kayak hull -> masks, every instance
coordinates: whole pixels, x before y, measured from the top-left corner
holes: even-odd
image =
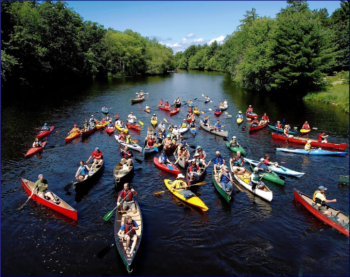
[[[219,116],[223,113],[221,112],[222,111],[218,112],[214,111],[214,115]]]
[[[171,165],[173,169],[174,170],[170,170],[168,166],[163,164],[161,164],[159,163],[159,159],[156,157],[154,157],[154,163],[156,166],[157,167],[165,171],[176,175],[180,174],[180,170],[173,164],[171,164]]]
[[[279,129],[272,125],[268,125],[269,128],[275,131],[278,131],[280,133],[284,133],[284,130],[283,129]],[[294,135],[297,135],[297,132],[296,132],[290,130],[289,129],[288,134]]]
[[[264,174],[265,174],[263,178],[264,179],[277,184],[284,185],[284,181],[280,178],[279,178],[277,174],[273,172],[269,173],[270,172],[259,172],[260,177],[261,176]],[[250,165],[252,171],[254,170],[254,166],[252,165]]]
[[[136,151],[141,152],[142,152],[142,147],[141,147],[137,144],[136,143],[132,144],[128,144],[120,140],[119,139],[117,135],[114,135],[117,142],[123,146],[128,146],[128,148],[129,148]]]
[[[200,111],[198,110],[199,111],[195,110],[192,112],[197,115],[200,115]]]
[[[47,142],[46,141],[42,143],[42,147],[33,147],[29,150],[28,151],[25,155],[25,157],[29,156],[42,150],[45,146]]]
[[[75,138],[80,136],[80,131],[76,131],[72,133],[64,139],[66,140],[64,141],[69,141]]]
[[[104,114],[108,114],[110,112],[107,110],[102,110],[101,112]]]
[[[228,105],[227,107],[220,107],[221,112],[222,111],[226,111],[228,109]]]
[[[110,128],[108,127],[107,126],[106,131],[108,134],[111,134],[115,132],[115,127]]]
[[[241,155],[245,156],[246,154],[245,150],[240,146],[238,147],[231,147],[229,142],[226,142],[227,149],[228,147],[231,151],[237,153],[235,152],[240,151]]]
[[[166,111],[171,111],[171,109],[168,105],[168,107],[163,106],[159,106],[160,109]]]
[[[96,127],[92,128],[92,129],[85,132],[83,132],[81,133],[82,137],[88,136],[89,135],[93,133],[96,129]]]
[[[141,125],[137,123],[132,124],[128,123],[126,123],[126,124],[129,129],[133,129],[139,131],[141,130]]]
[[[249,114],[251,113],[246,113],[246,116],[253,119],[254,118],[258,115],[255,113],[253,113]]]
[[[36,138],[40,138],[39,139],[44,137],[48,135],[54,130],[54,126],[51,126],[50,130],[48,131],[44,131],[40,133],[37,135],[36,134]]]
[[[143,150],[144,157],[145,156],[158,152],[160,152],[160,151],[163,147],[163,145],[159,143],[160,144],[154,144],[156,145],[150,148],[146,148],[146,146]],[[155,150],[154,147],[157,147],[158,151]]]
[[[122,128],[116,124],[115,123],[115,127],[118,131],[123,132],[126,134],[128,133],[128,128]]]
[[[179,112],[179,108],[178,107],[175,111],[173,110],[170,111],[170,115],[172,116]]]
[[[214,131],[210,131],[213,127],[214,126],[208,127],[209,126],[204,126],[203,122],[204,121],[200,120],[200,125],[202,129],[206,131],[215,135],[223,137],[227,137],[228,135],[228,131],[220,131],[222,132]]]
[[[244,118],[237,118],[236,122],[237,120],[237,124],[241,124],[243,122]]]
[[[296,154],[315,155],[323,155],[340,156],[344,156],[348,153],[346,152],[335,152],[323,150],[318,149],[309,151],[307,151],[303,149],[294,149],[280,148],[276,148],[277,151],[292,153]]]
[[[98,130],[107,126],[108,124],[108,122],[106,122],[102,124],[96,124],[96,129]]]
[[[266,127],[268,124],[269,123],[265,123],[265,124],[259,126],[253,127],[249,127],[249,132],[253,132],[254,131],[259,130]]]
[[[312,132],[311,131],[311,129],[302,129],[301,128],[300,133],[305,134]]]
[[[158,121],[156,120],[151,120],[151,124],[154,126],[156,126]]]
[[[339,181],[341,183],[347,184],[345,183],[349,184],[349,176],[340,176]]]
[[[138,103],[144,101],[144,97],[140,98],[134,99],[131,99],[131,103],[133,104],[134,103]]]

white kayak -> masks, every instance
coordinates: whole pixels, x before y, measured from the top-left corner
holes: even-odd
[[[227,137],[228,135],[228,131],[215,131],[212,129],[216,128],[212,126],[208,127],[210,126],[205,126],[202,120],[200,120],[200,125],[202,128],[203,129],[215,135],[223,137]]]
[[[142,147],[141,147],[137,144],[136,143],[130,144],[128,144],[120,140],[119,139],[117,135],[115,135],[115,138],[118,143],[124,146],[128,146],[131,149],[137,151],[142,152]]]
[[[182,126],[179,130],[180,135],[181,134],[185,133],[190,129],[188,127],[184,128]]]
[[[292,176],[299,177],[303,176],[305,173],[301,172],[299,172],[286,168],[282,166],[278,165],[277,167],[275,166],[268,166],[269,169],[274,172],[281,174],[288,175]],[[244,161],[255,166],[256,166],[261,162],[253,160],[245,158],[244,157]]]

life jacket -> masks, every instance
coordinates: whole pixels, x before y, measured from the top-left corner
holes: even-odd
[[[166,163],[167,160],[167,156],[162,154],[159,156],[163,158],[163,163]]]
[[[302,128],[303,129],[310,129],[310,128],[309,124],[304,124]]]
[[[133,143],[131,138],[126,138],[125,142],[128,144],[132,144]]]
[[[262,116],[262,119],[265,120],[269,120],[269,117],[267,116]]]
[[[122,199],[126,198],[125,199],[125,201],[132,201],[133,199],[133,195],[131,191],[128,191],[128,192],[123,189],[122,194]]]
[[[190,126],[191,128],[195,128],[196,126],[193,122]]]
[[[197,169],[198,172],[200,169],[198,165],[193,166],[192,164],[189,169],[189,172],[191,172],[195,169]]]
[[[289,129],[284,129],[284,134],[287,135],[288,135],[289,131]]]
[[[214,165],[215,163],[219,165],[223,164],[223,160],[221,156],[220,157],[216,157],[214,160]]]
[[[237,118],[243,118],[243,114],[237,114]]]
[[[201,153],[197,153],[199,154],[199,158],[202,159],[204,158],[204,156],[203,152],[199,152]]]
[[[278,123],[274,126],[277,128],[281,129],[282,127],[283,126],[279,123]]]
[[[306,151],[310,151],[311,149],[311,143],[307,143],[304,148]]]
[[[234,165],[237,166],[241,166],[241,165],[243,161],[242,156],[238,158],[236,155],[234,158]]]
[[[168,107],[169,105],[170,104],[166,102],[164,105],[164,106]]]
[[[122,153],[124,158],[127,159],[131,156],[128,155],[131,154],[129,150],[127,151],[123,151]]]
[[[163,101],[160,101],[159,103],[159,107],[161,105],[163,105]]]
[[[148,139],[147,142],[148,146],[152,147],[154,143],[154,140],[152,139]]]
[[[318,142],[321,142],[323,139],[323,134],[322,133],[318,135]]]
[[[113,123],[111,121],[108,125],[108,127],[113,127]]]
[[[253,108],[249,107],[247,110],[247,112],[253,112]]]
[[[220,107],[219,109],[214,110],[217,112],[221,112],[221,111]]]
[[[187,127],[187,124],[186,123],[182,123],[182,127],[185,128]]]
[[[238,144],[236,140],[231,140],[230,142],[230,146],[233,147],[238,147]]]
[[[133,235],[136,234],[135,230],[131,228],[135,227],[133,223],[133,222],[130,224],[125,224],[125,234],[128,234],[129,230],[130,232],[129,235]],[[130,231],[131,229],[133,231]]]
[[[316,190],[313,195],[313,198],[312,198],[315,203],[322,205],[324,205],[324,203],[322,203],[321,199],[317,198],[316,199],[316,194],[320,192],[319,190]]]
[[[204,119],[203,122],[205,125],[208,121],[208,119]]]

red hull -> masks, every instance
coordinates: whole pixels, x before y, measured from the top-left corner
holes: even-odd
[[[39,138],[39,139],[44,137],[48,135],[54,130],[54,126],[51,126],[51,127],[50,131],[45,131],[41,133],[40,133],[35,137]]]
[[[34,147],[29,150],[25,155],[25,157],[26,157],[35,153],[43,149],[45,146],[47,142],[46,141],[42,143],[42,147]]]
[[[247,113],[246,116],[250,118],[254,118],[258,115],[254,113],[250,114]]]
[[[129,129],[132,129],[140,131],[141,130],[141,126],[139,125],[134,125],[127,123],[126,124]]]
[[[107,127],[106,130],[107,133],[110,134],[114,133],[115,129],[115,127],[111,128],[113,129]]]
[[[347,144],[343,144],[325,143],[321,143],[313,141],[311,142],[311,146],[317,147],[330,148],[345,150],[345,149],[347,146]],[[304,145],[306,144],[308,139],[303,140],[303,139],[292,138],[288,138],[282,135],[276,134],[277,133],[272,133],[272,138],[277,139],[278,139],[290,142]]]
[[[249,127],[249,132],[255,131],[263,128],[267,126],[268,124],[267,122],[266,124],[259,126],[253,127]]]
[[[214,113],[216,116],[220,116],[222,112],[221,111],[219,112],[214,111]]]
[[[94,128],[88,131],[84,132],[81,133],[82,137],[89,135],[95,131],[96,129],[96,127],[94,127]]]
[[[179,108],[177,108],[176,111],[173,111],[173,109],[170,113],[171,116],[179,112]]]
[[[166,111],[171,111],[171,108],[169,107],[162,106],[164,107],[160,106],[159,107],[160,109]]]
[[[73,220],[77,220],[77,211],[70,206],[61,199],[61,202],[63,202],[71,209],[63,207],[48,201],[42,198],[35,194],[33,194],[31,198],[35,201],[41,204],[58,212],[64,215],[73,219]],[[32,194],[32,190],[31,189],[24,181],[25,180],[21,178],[21,183],[28,195],[31,195]]]
[[[172,166],[174,170],[170,170],[167,165],[160,164],[157,157],[154,157],[154,164],[159,168],[170,173],[175,174],[175,175],[180,174],[180,172],[178,168],[174,165],[172,165]]]
[[[321,213],[304,200],[300,194],[302,194],[304,193],[299,192],[294,189],[294,196],[296,200],[297,201],[303,205],[307,210],[319,219],[330,226],[349,237],[349,230],[339,225],[335,222],[326,216]],[[308,197],[308,196],[304,194],[306,196]]]

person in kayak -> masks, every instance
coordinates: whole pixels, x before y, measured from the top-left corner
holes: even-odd
[[[189,106],[188,111],[187,117],[192,116],[193,112],[192,107],[190,107]]]
[[[265,154],[264,157],[264,162],[266,165],[267,166],[276,166],[276,167],[278,166],[278,162],[272,162],[271,163],[270,158],[268,154]]]
[[[229,171],[229,168],[227,166],[223,166],[223,170],[220,173],[219,177],[220,183],[222,187],[223,190],[227,192],[230,192],[233,186],[233,182],[231,174]]]
[[[130,255],[132,255],[137,242],[138,236],[137,238],[136,231],[134,231],[139,229],[139,227],[136,222],[136,221],[133,220],[131,216],[127,215],[124,219],[124,223],[121,227],[118,233],[118,237],[123,240],[126,241],[126,253]],[[131,249],[129,246],[130,244],[130,241],[133,241]]]
[[[166,126],[163,122],[163,120],[161,120],[158,126],[158,128],[160,128],[163,133],[165,133],[166,127]]]
[[[48,190],[48,183],[46,179],[45,180],[43,174],[39,174],[38,176],[38,180],[35,182],[33,190],[35,194],[35,191],[38,190],[38,191],[37,195],[40,197],[44,199],[49,200],[58,205],[61,203],[60,199],[55,197],[53,193],[49,191]]]
[[[102,111],[108,111],[107,107],[104,105],[101,110]]]
[[[129,133],[126,137],[125,142],[125,143],[129,144],[133,144],[133,142]]]
[[[316,209],[322,213],[327,216],[329,216],[331,215],[331,211],[328,211],[328,206],[327,208],[326,203],[338,202],[337,201],[337,199],[329,200],[326,199],[325,192],[327,189],[326,187],[322,186],[321,186],[314,192],[313,197],[313,201],[312,206]],[[336,217],[338,214],[337,212]]]
[[[311,129],[310,125],[309,125],[308,121],[305,121],[305,122],[302,127],[302,129],[306,129],[307,130]]]
[[[96,118],[95,120],[94,115],[91,115],[90,119],[89,120],[89,124],[93,122],[94,123],[96,123]]]
[[[244,161],[244,160],[241,155],[241,152],[239,151],[237,151],[236,154],[230,161],[234,173],[240,175],[244,173],[245,172],[245,168],[243,167]]]
[[[170,107],[170,105],[168,101],[166,101],[164,105],[164,107]]]
[[[171,139],[176,138],[178,141],[180,138],[180,133],[177,127],[177,125],[175,125],[173,130],[172,133]]]
[[[182,128],[187,128],[188,126],[186,120],[187,119],[184,119],[181,125]]]
[[[158,105],[158,106],[162,106],[164,104],[162,99],[160,99],[160,101]]]
[[[90,125],[85,119],[85,122],[83,126],[82,130],[79,131],[83,132],[87,132],[89,130],[90,126]]]
[[[133,152],[130,150],[129,150],[128,146],[125,146],[123,149],[122,148],[120,153],[123,158],[127,160],[128,165],[130,166],[132,162]]]
[[[219,132],[223,131],[220,129],[226,126],[225,125],[221,125],[219,120],[217,120],[217,123],[213,126],[215,127],[215,131]]]
[[[96,166],[98,165],[102,165],[103,159],[103,155],[101,151],[100,151],[98,147],[97,146],[89,158],[86,162],[87,165],[91,158],[94,158],[94,160],[92,164],[91,169]]]
[[[225,108],[228,107],[228,102],[226,98],[223,103]]]
[[[169,164],[172,165],[171,161],[168,158],[166,154],[166,151],[164,150],[162,150],[161,154],[158,159],[158,162],[161,164],[165,165]]]
[[[209,102],[210,100],[209,96],[206,96],[205,99],[206,102]]]
[[[112,119],[109,115],[108,113],[106,116],[105,122],[106,121],[112,120]]]
[[[266,114],[265,112],[261,119],[260,124],[261,125],[263,125],[269,122],[269,118]]]
[[[311,142],[313,141],[310,140],[309,139],[305,145],[304,150],[309,151],[311,151]]]
[[[95,124],[97,123],[94,122],[90,122],[89,126],[89,130],[93,129],[94,127],[95,129]]]
[[[151,109],[150,108],[148,104],[147,105],[146,103],[145,110]]]
[[[166,149],[170,147],[172,145],[171,134],[167,134],[166,138],[163,140],[164,149]]]
[[[35,140],[32,145],[33,149],[34,148],[42,147],[42,142],[37,138],[35,138]]]
[[[112,120],[110,120],[107,126],[107,128],[111,129],[115,128],[114,127]]]
[[[179,107],[178,109],[176,106],[174,106],[171,111],[174,112],[178,111]]]
[[[194,102],[190,99],[189,101],[188,99],[188,105],[194,104],[192,103]]]
[[[221,112],[221,110],[219,106],[217,106],[217,109],[216,107],[215,112]]]
[[[179,147],[184,146],[188,146],[189,148],[189,146],[185,140],[184,140],[183,136],[180,135],[179,146]]]
[[[46,122],[43,127],[41,129],[42,132],[46,131],[50,131],[51,129],[49,126],[48,127]]]
[[[154,113],[151,119],[152,120],[157,121],[156,113],[155,115]]]
[[[294,136],[289,134],[290,127],[287,123],[284,128],[284,131],[283,132],[285,136],[289,138],[294,138],[292,137]]]
[[[168,129],[171,133],[172,132],[174,127],[173,123],[170,123]]]
[[[126,134],[124,132],[120,132],[118,138],[119,140],[124,141],[126,140]]]
[[[200,174],[200,167],[197,165],[196,164],[195,160],[193,160],[192,159],[191,164],[189,167],[188,174],[190,181],[191,181]]]
[[[134,196],[138,196],[138,194],[134,189],[130,189],[130,187],[129,183],[125,183],[124,186],[124,188],[119,195],[119,196],[117,200],[117,204],[119,207],[121,199],[122,200],[124,200],[123,205],[122,207],[124,211],[128,210],[129,208],[131,209],[133,213],[137,213],[136,208],[135,202],[133,198]]]
[[[205,151],[203,150],[201,146],[197,146],[196,151],[194,155],[199,155],[199,158],[202,159],[206,159],[207,156]]]
[[[115,121],[115,126],[116,124],[119,128],[121,125],[121,120],[118,118],[116,118]]]
[[[197,105],[196,105],[194,109],[194,111],[198,111],[199,113],[199,109]]]
[[[222,101],[221,100],[220,104],[219,108],[220,106],[220,111],[222,107],[223,110],[225,107]]]
[[[134,125],[135,124],[135,120],[137,120],[137,117],[132,113],[134,112],[130,112],[130,114],[128,116],[128,122],[129,124],[133,124]]]
[[[252,121],[251,121],[250,125],[253,127],[259,126],[259,122],[260,123],[257,116],[256,115]]]
[[[69,131],[68,135],[74,132],[79,131],[80,132],[81,131],[77,126],[77,124],[74,124],[74,126],[70,132]]]
[[[149,136],[147,139],[146,144],[146,148],[152,148],[154,146],[155,142],[153,138],[153,136]]]
[[[271,170],[268,168],[267,163],[266,163],[264,158],[262,158],[261,157],[260,162],[256,167],[258,167],[258,171],[271,173]]]
[[[325,143],[329,142],[327,140],[328,135],[327,134],[326,136],[324,131],[320,131],[322,132],[318,135],[318,142],[321,143]]]
[[[138,94],[138,98],[140,99],[144,97],[144,95],[142,91]]]
[[[281,121],[277,121],[276,125],[275,123],[275,128],[282,130],[283,130],[283,127],[281,123],[279,122]]]
[[[203,120],[202,123],[203,121],[204,126],[208,126],[208,122],[209,120],[207,115],[206,115]]]
[[[214,164],[214,173],[217,174],[217,170],[220,170],[223,165],[225,165],[225,161],[222,157],[219,151],[216,151],[216,157],[214,158],[210,161],[209,160],[208,166],[212,161]]]
[[[240,144],[237,142],[236,137],[237,136],[233,136],[231,141],[228,143],[230,143],[230,147],[240,147]]]
[[[197,165],[202,168],[205,167],[203,168],[207,168],[209,166],[209,162],[207,165],[204,158],[202,160],[199,155],[200,154],[194,154],[194,159],[190,161],[192,162],[194,160],[196,164]]]
[[[241,111],[240,110],[236,116],[236,118],[243,118],[243,115]]]
[[[75,175],[76,179],[80,182],[82,182],[82,181],[87,179],[88,178],[90,169],[88,167],[84,162],[82,159],[80,162],[80,165]]]
[[[176,180],[172,183],[171,188],[172,190],[179,189],[187,189],[188,187],[187,183],[184,180],[185,176],[180,173],[179,175],[178,173]]]
[[[190,128],[196,128],[196,124],[194,119],[193,118],[190,124]]]
[[[253,112],[252,104],[251,106],[250,104],[246,112],[248,114],[252,114]]]
[[[260,181],[260,177],[263,177],[258,174],[259,170],[257,166],[256,168],[255,166],[254,171],[251,175],[249,184],[252,186],[252,190],[253,192],[258,184],[259,186]]]

